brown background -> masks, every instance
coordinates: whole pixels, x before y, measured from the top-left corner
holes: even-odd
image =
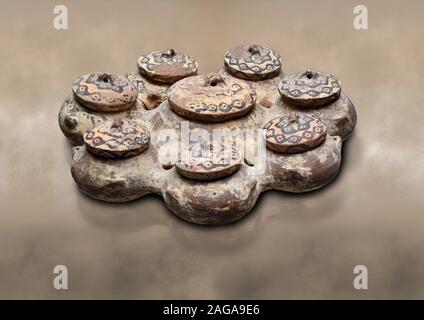
[[[424,298],[423,228],[424,224],[423,107],[423,71],[424,5],[422,1],[257,1],[22,1],[0,1],[1,42],[0,111],[0,298]],[[60,105],[71,89],[72,81],[81,74],[96,71],[123,73],[135,70],[136,57],[150,50],[172,47],[189,53],[198,59],[201,73],[214,71],[223,64],[223,52],[232,45],[255,42],[274,48],[282,55],[285,72],[294,72],[310,67],[338,75],[357,108],[359,118],[355,133],[344,147],[343,167],[336,181],[320,191],[302,195],[268,192],[262,196],[251,214],[239,223],[220,228],[205,228],[184,223],[172,215],[157,196],[148,196],[130,204],[112,205],[91,200],[79,193],[70,174],[70,147],[58,128],[57,116]],[[359,32],[353,28],[353,6],[364,2],[369,8],[369,30]],[[69,31],[58,31],[53,28],[53,6],[64,3],[69,8]],[[69,269],[69,291],[53,290],[53,266],[64,263]],[[365,264],[369,271],[369,291],[355,291],[352,285],[354,265]]]

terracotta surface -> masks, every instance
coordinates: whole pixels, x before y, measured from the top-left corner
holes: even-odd
[[[69,7],[69,31],[57,31],[52,26],[54,1],[2,2],[0,12],[2,48],[0,56],[3,60],[1,86],[0,185],[1,214],[0,219],[0,297],[5,298],[370,298],[424,298],[422,245],[424,225],[422,187],[424,179],[421,115],[423,99],[421,87],[424,62],[422,55],[424,30],[422,15],[424,4],[418,1],[364,1],[369,10],[369,30],[357,31],[352,27],[354,1],[273,1],[157,2],[129,1],[117,8],[115,3],[62,1]],[[57,128],[58,109],[76,77],[91,71],[104,70],[120,74],[133,70],[138,56],[155,48],[171,47],[188,52],[198,59],[201,73],[213,72],[223,65],[223,55],[234,43],[261,43],[278,51],[282,57],[286,74],[309,68],[329,72],[341,79],[343,88],[355,104],[359,117],[354,133],[343,146],[343,163],[340,173],[333,183],[320,191],[299,195],[273,191],[262,194],[253,212],[240,222],[221,228],[207,228],[190,225],[171,215],[159,197],[151,196],[123,205],[105,204],[92,200],[78,192],[69,170],[71,159],[70,144]],[[69,291],[53,290],[53,266],[64,263],[69,269]],[[353,266],[365,263],[369,272],[369,290],[359,291],[353,289]],[[237,28],[228,28],[238,16]],[[249,182],[244,190],[251,190],[253,183]],[[155,12],[145,15],[140,19],[141,12]],[[157,35],[152,38],[152,25]],[[220,23],[210,17],[220,17]]]
[[[355,118],[350,119],[353,123],[336,121],[340,113],[338,105],[345,105],[346,99],[341,98],[330,104],[314,106],[315,113],[325,108],[328,117],[322,120],[315,115],[300,111],[290,111],[280,98],[275,99],[276,92],[282,93],[273,77],[279,79],[281,65],[279,54],[259,45],[247,45],[231,49],[223,56],[226,67],[236,62],[243,66],[249,64],[254,74],[272,78],[258,81],[244,80],[245,75],[237,72],[232,75],[221,72],[187,77],[176,82],[166,92],[167,100],[152,110],[147,109],[145,101],[139,99],[130,111],[113,115],[106,113],[97,118],[82,104],[77,102],[79,91],[74,89],[74,97],[67,97],[59,110],[59,125],[64,134],[74,144],[78,145],[82,134],[86,148],[74,147],[71,173],[81,192],[95,199],[110,202],[124,202],[131,201],[150,193],[157,193],[163,197],[169,209],[183,219],[196,224],[221,225],[233,222],[243,217],[252,209],[262,191],[272,189],[300,193],[318,189],[332,181],[338,172],[341,161],[341,139],[350,136],[356,122],[356,111],[350,102]],[[295,91],[301,91],[301,85],[310,88],[305,91],[326,89],[326,85],[336,84],[340,96],[340,84],[329,75],[308,71],[304,74],[294,76]],[[174,75],[173,59],[183,55],[171,49],[166,51],[153,51],[150,55],[154,62],[171,68],[162,70],[165,77]],[[109,84],[107,74],[96,74],[80,78],[88,81],[100,79],[100,88]],[[346,137],[332,131],[323,147],[312,150],[325,141],[328,135],[324,121],[331,127],[340,126],[340,131],[347,133]],[[142,95],[146,92],[146,88],[136,75],[129,74],[130,78]],[[264,98],[269,99],[270,105],[256,104],[256,88]],[[219,140],[225,139],[225,145],[233,145],[229,156]],[[221,181],[207,182],[225,178],[227,193],[222,193]],[[278,69],[269,68],[272,57],[278,59]],[[249,179],[252,184],[251,190],[246,194],[244,187]],[[170,180],[180,185],[177,189],[169,190]],[[210,143],[217,131],[221,135],[218,141]],[[314,96],[313,101],[327,99],[325,92],[322,97]],[[229,177],[241,167],[244,169],[235,177]],[[149,152],[143,153],[150,141],[153,135]],[[163,160],[163,153],[167,153],[172,156]],[[145,62],[148,58],[140,57],[138,61]],[[196,181],[207,181],[202,185]],[[204,155],[204,150],[212,154]],[[104,161],[113,157],[114,161]]]
[[[157,82],[171,84],[183,78],[197,74],[198,64],[196,60],[184,53],[175,51],[174,49],[167,49],[163,50],[153,51],[139,57],[137,61],[137,65],[140,73],[149,79]]]

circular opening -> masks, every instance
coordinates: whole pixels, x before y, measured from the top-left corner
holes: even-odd
[[[312,79],[312,75],[309,73],[305,76],[309,79]]]
[[[215,79],[211,81],[210,84],[212,86],[216,86],[218,84],[218,80],[216,79]]]

